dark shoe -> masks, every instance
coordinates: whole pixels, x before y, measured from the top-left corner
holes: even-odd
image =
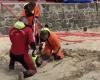
[[[18,78],[18,80],[24,80],[24,76],[23,72],[20,72]]]

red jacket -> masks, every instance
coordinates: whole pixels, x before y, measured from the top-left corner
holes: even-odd
[[[34,42],[34,38],[32,34],[32,29],[28,27],[24,27],[26,28],[19,30],[15,28],[13,28],[9,31],[9,35],[12,45],[11,46],[11,50],[10,50],[13,54],[18,55],[19,55],[23,54],[28,53],[29,47],[28,47],[31,42]]]

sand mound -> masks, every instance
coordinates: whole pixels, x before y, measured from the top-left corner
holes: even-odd
[[[69,43],[67,44],[69,45],[64,45],[67,43],[62,44],[64,49],[63,50],[64,54],[65,52],[66,58],[65,56],[64,60],[56,62],[54,61],[55,62],[50,62],[46,64],[46,65],[36,69],[39,71],[34,76],[27,79],[25,80],[100,80],[100,49],[96,50],[97,49],[94,49],[86,48],[91,45],[91,44],[87,42],[82,43],[73,44]],[[0,78],[2,78],[2,80],[17,80],[18,73],[22,70],[21,64],[20,66],[18,63],[16,63],[15,70],[10,72],[8,70],[9,58],[9,54],[10,42],[8,38],[3,38],[1,39],[0,37],[0,42],[2,42],[2,44],[0,44],[0,55],[1,53],[0,58]],[[94,47],[98,48],[97,44],[100,43],[100,42],[95,42],[93,46],[91,47],[95,48]],[[81,46],[85,44],[84,43],[86,44],[87,43],[87,46]],[[75,47],[76,44],[79,47]]]

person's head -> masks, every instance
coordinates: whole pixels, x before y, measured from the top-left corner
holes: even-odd
[[[50,30],[47,28],[42,28],[40,32],[40,39],[43,43],[44,42],[49,38],[50,34]]]
[[[35,0],[30,0],[29,3],[30,9],[33,9],[36,5]]]
[[[28,19],[25,17],[20,17],[22,18],[18,19],[26,25],[28,25]]]
[[[24,9],[26,9],[28,11],[32,11],[35,7],[36,5],[34,0],[29,0],[27,4],[24,5]]]
[[[23,22],[19,21],[17,21],[14,25],[15,28],[17,29],[21,29],[25,28],[25,24]]]

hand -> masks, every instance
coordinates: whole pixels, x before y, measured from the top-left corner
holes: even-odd
[[[43,43],[40,43],[39,46],[39,51],[43,50],[42,49]]]

